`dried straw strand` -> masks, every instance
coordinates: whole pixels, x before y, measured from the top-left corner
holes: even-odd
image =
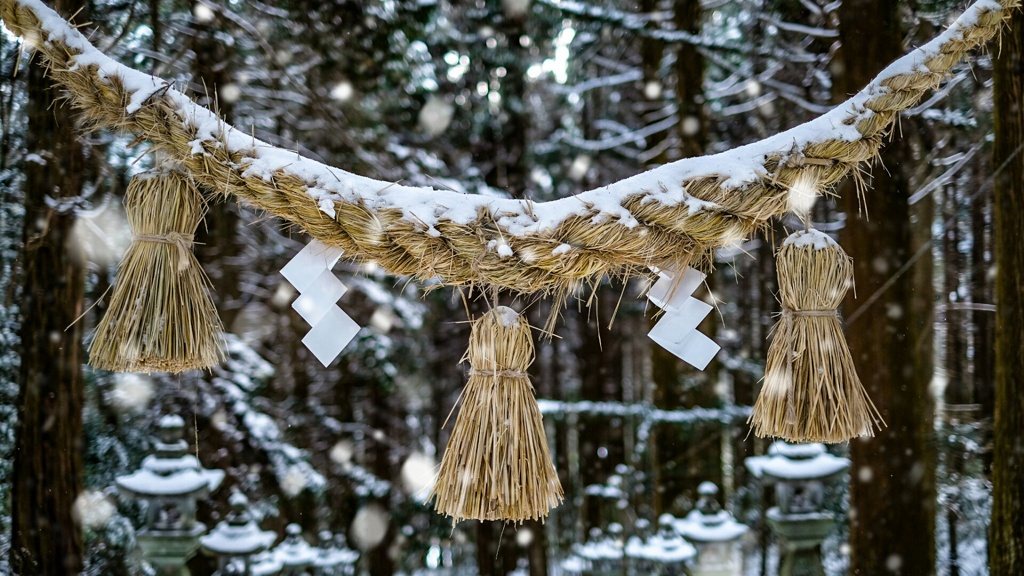
[[[757,437],[778,437],[793,442],[843,442],[858,436],[873,435],[876,427],[880,429],[884,422],[859,380],[836,311],[853,279],[853,262],[834,241],[819,245],[791,241],[807,234],[822,234],[812,231],[793,234],[783,245],[777,255],[779,281],[783,312],[774,329],[774,336],[768,352],[764,384],[748,421]]]
[[[562,489],[550,455],[545,430],[527,371],[535,356],[530,327],[525,319],[509,308],[498,306],[473,322],[469,347],[466,354],[471,366],[470,376],[462,396],[462,405],[444,455],[434,490],[436,510],[457,522],[464,519],[521,521],[542,519],[563,499]]]
[[[136,175],[129,185],[124,202],[128,220],[134,235],[132,243],[122,259],[107,313],[100,322],[90,349],[90,363],[97,368],[125,372],[180,372],[185,370],[210,368],[222,360],[221,325],[209,291],[210,283],[192,252],[193,235],[205,211],[205,201],[189,177],[179,171],[159,169],[153,172]]]

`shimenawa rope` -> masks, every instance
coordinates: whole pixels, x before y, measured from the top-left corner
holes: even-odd
[[[583,209],[567,211],[549,204],[488,199],[470,220],[442,217],[428,226],[387,197],[394,190],[445,197],[445,202],[463,204],[473,198],[373,181],[336,170],[321,178],[285,165],[266,173],[251,169],[269,146],[242,135],[162,82],[111,62],[37,0],[0,0],[0,15],[10,30],[33,41],[55,82],[67,90],[69,102],[84,115],[87,128],[101,127],[135,134],[182,164],[199,184],[225,195],[234,195],[295,224],[326,243],[344,249],[347,258],[373,261],[394,274],[441,280],[443,284],[491,285],[527,293],[542,292],[562,296],[607,274],[635,274],[651,265],[674,269],[707,265],[710,249],[748,236],[774,216],[787,212],[789,191],[798,178],[807,178],[827,190],[860,164],[874,157],[898,112],[916,104],[968,51],[994,36],[1019,0],[979,0],[946,34],[908,55],[839,110],[843,114],[822,118],[832,131],[793,148],[799,130],[766,140],[763,156],[732,156],[734,162],[752,163],[750,175],[738,181],[707,167],[725,162],[725,157],[688,159],[659,169],[634,188],[632,178],[573,198]],[[332,205],[331,219],[309,192],[332,190],[343,177],[350,187],[362,186],[368,193],[342,194]],[[147,78],[157,88],[142,103],[120,77]],[[327,168],[293,154],[295,160],[326,174]],[[597,199],[613,196],[618,207],[611,213]],[[521,222],[546,222],[543,228],[523,226]]]

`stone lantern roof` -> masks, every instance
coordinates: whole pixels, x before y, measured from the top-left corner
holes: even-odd
[[[674,528],[686,539],[696,543],[730,542],[738,540],[749,530],[748,526],[738,522],[729,512],[721,508],[716,498],[719,488],[711,482],[702,482],[698,488],[699,500],[695,509],[690,512],[684,519],[674,521]]]
[[[206,552],[222,557],[248,557],[263,551],[270,547],[277,540],[277,535],[272,531],[262,531],[248,511],[249,500],[241,493],[236,493],[231,496],[229,503],[232,509],[226,520],[218,523],[210,533],[199,538],[200,544]]]
[[[809,481],[816,480],[824,482],[845,472],[850,467],[850,460],[829,454],[821,443],[801,444],[793,444],[777,441],[770,446],[767,456],[757,456],[746,458],[745,465],[755,477],[761,478],[767,485],[778,481]]]
[[[204,469],[196,456],[188,453],[188,446],[184,438],[184,420],[178,415],[169,415],[161,418],[158,423],[158,441],[155,446],[154,453],[144,459],[140,469],[128,475],[117,477],[115,481],[119,489],[129,497],[140,499],[203,497],[220,485],[224,477],[224,471]]]
[[[318,551],[301,537],[302,529],[298,524],[292,523],[287,526],[285,540],[271,551],[274,559],[282,565],[285,570],[295,570],[302,569],[312,566],[317,559]]]

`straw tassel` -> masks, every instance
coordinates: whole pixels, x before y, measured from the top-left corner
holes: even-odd
[[[434,490],[436,510],[457,522],[463,519],[521,521],[542,519],[562,501],[563,493],[550,454],[539,408],[526,370],[535,357],[530,325],[511,308],[497,307],[473,322],[467,356],[471,366],[470,376],[461,399],[462,406],[442,461]]]
[[[757,436],[779,437],[792,442],[815,442],[838,443],[859,436],[874,435],[874,430],[885,424],[858,378],[840,323],[837,309],[853,279],[853,260],[827,235],[812,229],[795,233],[785,240],[777,255],[779,281],[783,311],[774,329],[774,338],[769,348],[763,386],[748,422]]]
[[[135,176],[129,185],[124,202],[128,220],[134,235],[132,243],[122,259],[108,310],[99,324],[90,349],[90,363],[97,368],[123,372],[180,371],[211,368],[223,359],[220,321],[210,294],[210,283],[192,252],[193,235],[205,212],[204,199],[191,178],[182,172],[162,168]]]

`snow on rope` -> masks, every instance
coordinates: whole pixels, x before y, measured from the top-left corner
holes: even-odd
[[[790,191],[812,182],[814,191],[829,190],[859,164],[875,156],[897,113],[917,103],[925,92],[937,87],[947,72],[970,50],[993,38],[1020,0],[977,0],[946,32],[891,64],[858,94],[821,117],[769,138],[719,154],[678,161],[578,195],[544,203],[476,196],[380,181],[349,173],[267,144],[237,130],[160,79],[119,64],[98,51],[74,27],[38,0],[0,0],[0,19],[42,55],[42,62],[90,127],[129,131],[182,164],[198,183],[221,194],[237,196],[296,225],[327,244],[343,249],[347,258],[377,262],[389,272],[456,285],[493,285],[518,291],[565,294],[583,281],[593,281],[606,274],[630,274],[650,265],[673,269],[704,263],[710,250],[745,238],[770,219],[789,210]]]

